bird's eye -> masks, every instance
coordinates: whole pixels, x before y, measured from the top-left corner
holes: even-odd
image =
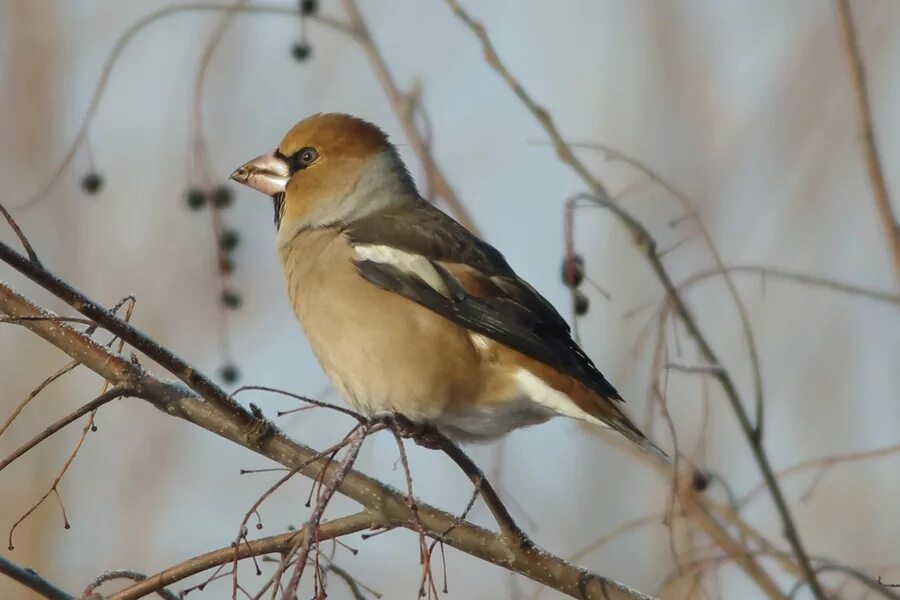
[[[307,167],[314,163],[319,158],[319,154],[316,149],[309,147],[300,150],[292,156],[291,165],[292,171],[296,171]]]

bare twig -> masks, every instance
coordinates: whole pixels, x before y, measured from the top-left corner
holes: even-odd
[[[50,600],[75,600],[73,596],[58,588],[51,583],[40,576],[32,569],[20,567],[0,555],[0,573],[1,573],[20,583],[35,593]]]
[[[870,99],[864,71],[864,65],[860,50],[849,0],[835,0],[846,54],[850,65],[859,119],[859,125],[863,135],[863,145],[868,176],[873,189],[875,202],[884,233],[888,251],[892,260],[898,285],[900,285],[900,225],[892,207],[883,171],[881,158],[876,143],[870,105]]]
[[[137,572],[129,570],[113,570],[102,574],[93,580],[85,589],[82,595],[82,600],[104,600],[103,598],[94,594],[95,590],[106,582],[113,581],[120,579],[126,579],[137,582],[142,582],[146,580],[147,576]],[[179,600],[179,596],[168,590],[163,587],[159,587],[147,593],[155,593],[165,600]]]
[[[80,364],[76,361],[72,361],[42,381],[37,387],[33,389],[23,401],[17,406],[4,424],[0,428],[0,436],[4,433],[25,407],[51,383],[74,369]],[[33,320],[34,319],[16,318],[16,322],[21,323],[25,321]]]
[[[85,415],[94,411],[101,406],[115,399],[132,394],[132,390],[126,388],[114,387],[47,427],[39,434],[21,446],[0,462],[0,472],[14,461],[46,439],[61,429]]]
[[[780,479],[814,468],[821,469],[822,475],[829,467],[840,464],[872,459],[900,453],[900,444],[894,444],[884,447],[855,452],[850,452],[816,459],[806,460],[781,470],[775,475]],[[765,483],[761,482],[752,488],[738,501],[739,505],[744,506],[765,489]]]
[[[798,284],[812,286],[833,291],[861,297],[876,301],[900,306],[900,295],[893,293],[862,286],[847,283],[825,277],[821,277],[776,267],[753,265],[729,265],[724,268],[730,273],[758,275],[764,280],[770,278],[793,282]],[[686,278],[677,286],[679,290],[684,290],[696,283],[719,275],[719,269],[706,269],[695,273]]]
[[[828,572],[838,572],[843,573],[875,592],[879,595],[890,600],[900,600],[900,595],[888,588],[895,587],[887,585],[858,569],[844,565],[837,564],[821,559],[816,559],[825,564],[816,567],[817,572],[821,573]],[[793,600],[799,592],[806,584],[805,580],[800,580],[794,587],[789,594],[789,600]]]
[[[0,204],[0,211],[17,237],[18,237],[28,256],[32,261],[38,264],[41,264],[39,258],[22,230],[18,224],[1,202]]]
[[[349,573],[346,570],[331,562],[327,569],[343,580],[348,587],[354,600],[365,600],[365,596],[359,582]],[[380,594],[375,593],[371,590],[366,589],[368,592],[373,594],[377,598],[381,598]]]
[[[642,161],[603,144],[593,143],[568,143],[569,147],[582,147],[602,151],[609,159],[623,162],[635,168],[674,197],[679,203],[699,230],[715,262],[717,274],[721,276],[727,287],[739,316],[749,355],[754,384],[755,414],[755,434],[759,439],[763,436],[764,409],[763,385],[759,355],[747,310],[711,234],[694,203],[685,193]],[[656,253],[661,257],[672,249]]]
[[[356,430],[349,435],[350,441],[348,446],[347,455],[334,473],[332,478],[325,487],[325,491],[318,500],[313,512],[304,528],[307,532],[301,537],[302,541],[298,558],[293,572],[286,589],[285,595],[291,598],[295,594],[306,565],[308,553],[313,543],[317,546],[320,540],[318,533],[320,522],[326,508],[337,489],[352,468],[368,432],[366,426],[357,426]],[[290,552],[284,559],[290,560]]]
[[[664,366],[666,370],[671,370],[689,374],[719,375],[723,369],[719,366],[693,366],[683,365],[676,363],[668,363]]]
[[[299,536],[305,535],[305,528],[300,530],[267,537],[239,544],[235,547],[231,545],[191,558],[151,576],[136,584],[109,596],[109,600],[135,600],[162,588],[214,567],[230,563],[236,557],[240,560],[255,556],[285,552],[294,546]],[[373,518],[366,510],[358,513],[321,523],[318,530],[318,539],[322,541],[368,529],[373,523]]]
[[[446,0],[452,11],[464,22],[480,41],[487,62],[507,83],[516,96],[521,100],[542,126],[552,142],[559,158],[577,173],[591,192],[587,197],[612,212],[632,235],[635,245],[643,254],[668,295],[673,308],[696,343],[705,361],[711,365],[721,365],[721,361],[700,329],[697,321],[679,293],[667,269],[658,255],[656,242],[645,226],[612,199],[604,186],[576,156],[559,131],[549,113],[535,102],[503,64],[496,53],[484,27],[470,16],[456,0]],[[714,376],[722,386],[766,482],[783,525],[785,534],[801,566],[814,596],[819,600],[824,600],[824,594],[819,584],[780,486],[774,475],[768,456],[737,389],[726,369]]]

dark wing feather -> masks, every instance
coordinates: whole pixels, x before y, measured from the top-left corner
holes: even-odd
[[[408,298],[472,331],[479,333],[579,380],[604,398],[620,399],[619,394],[572,338],[568,324],[552,305],[512,270],[500,252],[474,235],[443,212],[423,202],[412,209],[408,206],[394,211],[383,211],[349,225],[344,232],[353,245],[367,244],[384,245],[427,258],[441,276],[450,293],[447,297],[414,274],[389,264],[363,260],[356,262],[360,274],[373,284]],[[457,272],[464,273],[475,285],[467,285],[457,277]]]

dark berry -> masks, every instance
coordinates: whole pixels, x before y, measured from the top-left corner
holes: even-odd
[[[318,10],[318,0],[300,0],[300,13],[305,16],[315,14]]]
[[[219,185],[211,193],[211,198],[212,204],[218,208],[226,208],[232,204],[233,196],[232,190],[228,187],[224,185]]]
[[[103,183],[103,178],[99,173],[91,171],[87,173],[82,177],[81,186],[84,192],[91,195],[98,193],[102,187]]]
[[[186,200],[188,207],[192,210],[196,211],[201,209],[205,206],[207,199],[206,193],[202,189],[196,188],[190,188],[187,193]]]
[[[561,273],[564,284],[568,287],[575,288],[580,285],[584,278],[584,258],[579,254],[566,255],[563,260]]]
[[[588,312],[590,304],[588,298],[585,294],[577,290],[573,293],[575,294],[574,301],[574,311],[576,316],[584,316]]]
[[[310,58],[312,51],[311,45],[304,41],[298,41],[293,44],[291,50],[292,56],[299,61],[304,61]]]
[[[225,307],[233,310],[239,308],[242,303],[242,298],[240,294],[233,290],[227,289],[222,292],[221,301]]]
[[[234,230],[228,229],[223,231],[220,238],[220,245],[223,250],[227,252],[233,251],[238,245],[240,241],[240,235]]]
[[[226,274],[230,274],[234,271],[235,267],[235,263],[230,257],[226,256],[222,256],[219,260],[219,269],[221,273]]]
[[[229,363],[221,367],[220,372],[220,376],[223,381],[227,384],[234,384],[239,378],[240,374],[238,368],[234,365]]]
[[[692,477],[692,488],[696,491],[701,492],[705,491],[708,487],[710,483],[710,478],[706,473],[699,469],[698,469],[693,472]]]

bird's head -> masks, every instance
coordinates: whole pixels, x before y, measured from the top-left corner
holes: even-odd
[[[270,196],[274,199],[276,225],[281,239],[303,230],[348,223],[382,209],[419,198],[414,185],[396,150],[387,137],[378,127],[361,119],[345,114],[316,114],[299,122],[290,129],[275,150],[247,162],[232,173],[230,178]]]

